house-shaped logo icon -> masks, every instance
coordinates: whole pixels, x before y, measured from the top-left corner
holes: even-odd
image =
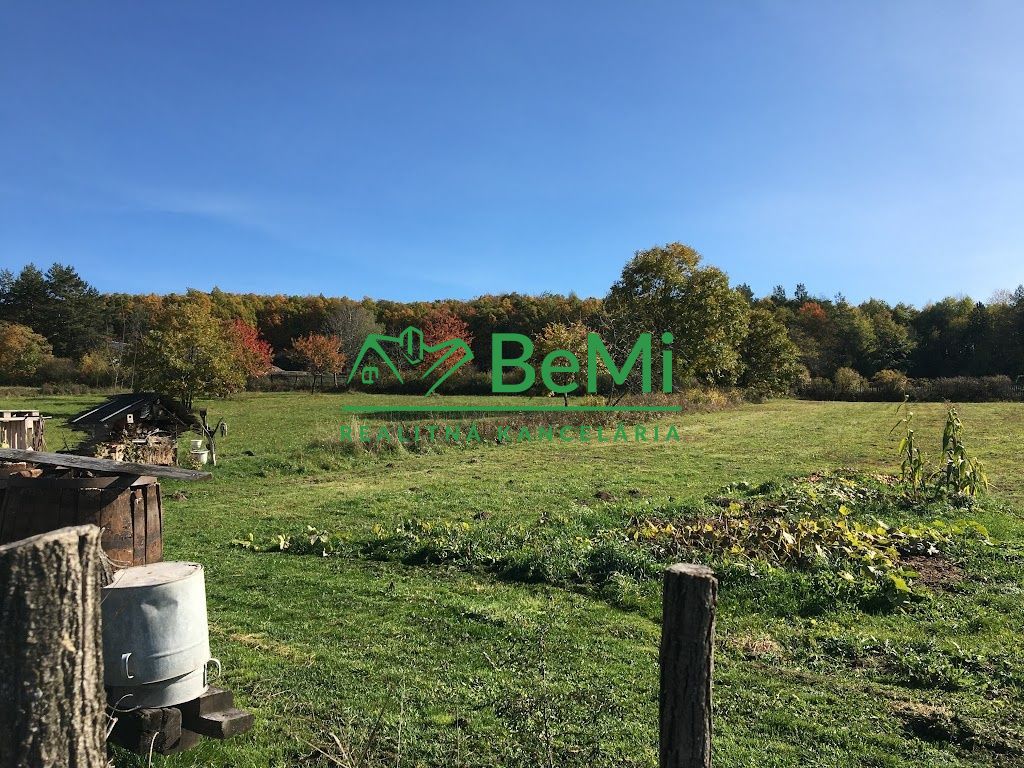
[[[427,379],[436,373],[440,374],[425,394],[432,394],[440,384],[473,359],[473,354],[467,343],[460,339],[452,339],[432,346],[425,344],[422,330],[409,326],[397,338],[376,333],[368,336],[362,346],[348,377],[349,384],[358,373],[363,384],[372,385],[380,379],[381,366],[388,368],[400,383],[405,383],[400,368],[394,361],[403,358],[410,366],[422,366],[437,356],[419,378]],[[459,352],[463,354],[449,367],[445,364]]]

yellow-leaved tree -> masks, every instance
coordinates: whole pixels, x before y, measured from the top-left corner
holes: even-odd
[[[190,410],[197,396],[226,396],[243,389],[246,383],[246,373],[235,347],[230,323],[213,316],[208,303],[185,298],[170,301],[159,311],[152,328],[138,341],[136,389],[149,389],[177,398]]]
[[[587,380],[586,364],[587,358],[587,340],[590,329],[579,320],[568,323],[549,323],[536,340],[536,348],[544,359],[551,355],[550,361],[553,366],[564,369],[560,371],[553,370],[543,383],[553,392],[562,395],[564,404],[568,405],[569,393],[586,390]],[[571,353],[572,357],[558,354],[559,350]]]

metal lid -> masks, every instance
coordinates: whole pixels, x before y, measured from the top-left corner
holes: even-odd
[[[203,570],[202,564],[187,562],[169,561],[125,568],[116,573],[112,582],[104,589],[125,589],[157,586],[183,580]]]

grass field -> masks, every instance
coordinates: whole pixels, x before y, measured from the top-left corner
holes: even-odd
[[[628,581],[622,591],[555,583],[535,568],[531,577],[408,557],[381,544],[409,518],[423,531],[555,525],[569,534],[543,553],[555,559],[563,542],[621,528],[643,505],[694,504],[736,480],[755,484],[844,467],[880,473],[897,471],[892,404],[774,402],[662,419],[679,427],[679,442],[566,443],[475,446],[424,452],[351,453],[336,443],[343,404],[397,402],[401,399],[291,393],[242,396],[208,406],[231,425],[213,482],[164,485],[166,558],[197,560],[206,564],[212,642],[240,704],[258,715],[254,734],[154,763],[171,766],[466,766],[521,765],[651,766],[656,764],[659,612],[657,580]],[[728,576],[722,581],[717,638],[715,749],[716,766],[961,766],[1022,764],[1024,660],[1018,641],[1024,631],[1023,483],[1018,452],[1024,435],[1024,404],[967,404],[961,408],[970,445],[984,461],[993,487],[966,516],[986,526],[996,544],[964,546],[949,555],[958,578],[903,607],[871,610],[845,599],[814,599],[815,582],[800,574]],[[252,534],[260,542],[310,526],[337,534],[352,547],[335,557],[249,551],[231,543]],[[51,449],[76,440],[59,422],[98,398],[41,397],[30,402],[56,418],[47,429]],[[936,459],[946,406],[918,405],[918,436]],[[146,764],[121,754],[119,766]],[[932,513],[909,509],[907,519]]]

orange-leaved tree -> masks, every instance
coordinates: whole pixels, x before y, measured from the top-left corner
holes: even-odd
[[[442,306],[433,310],[424,321],[422,329],[425,345],[433,346],[451,340],[459,339],[465,342],[467,346],[472,346],[473,337],[466,322],[448,308]],[[462,354],[455,354],[444,360],[438,367],[438,372],[443,373],[449,370],[464,358]],[[434,352],[426,354],[426,359],[430,367],[443,357],[444,352]]]
[[[272,363],[272,349],[269,343],[262,338],[257,329],[243,320],[237,318],[232,321],[230,328],[230,334],[234,349],[239,365],[248,378],[256,378],[264,375],[270,370]]]
[[[316,382],[319,377],[322,390],[324,376],[329,374],[334,376],[336,385],[338,374],[343,370],[346,359],[341,350],[341,340],[335,336],[313,333],[297,339],[293,343],[293,356],[297,358],[311,375],[311,393],[315,391]]]

